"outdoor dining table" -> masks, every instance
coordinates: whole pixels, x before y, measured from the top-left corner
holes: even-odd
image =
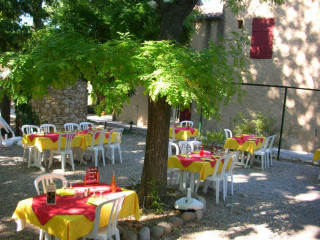
[[[199,130],[195,128],[190,128],[179,126],[175,126],[175,139],[186,140],[191,137],[199,137]],[[169,137],[172,138],[173,132],[172,126],[171,128],[170,126]]]
[[[45,134],[34,134],[24,135],[22,139],[22,144],[30,145],[35,146],[37,151],[34,152],[34,163],[31,165],[39,168],[44,171],[45,171],[41,164],[41,155],[45,150],[56,149],[58,148],[58,140],[60,133],[47,133]],[[92,133],[87,130],[83,130],[85,131],[77,132],[73,140],[71,148],[76,148],[81,150],[79,160],[81,165],[82,163],[87,164],[83,159],[82,155],[86,148],[87,147],[91,146],[92,142],[93,133]],[[109,133],[107,133],[103,143],[108,144]],[[111,142],[114,142],[116,134],[117,133],[113,133],[111,138]],[[63,148],[65,139],[61,138],[61,145]],[[97,145],[98,141],[98,137],[96,137],[95,142]]]
[[[233,138],[227,138],[224,147],[224,149],[232,149],[241,151],[241,160],[240,162],[236,162],[236,164],[244,166],[246,168],[251,155],[253,155],[254,151],[260,148],[261,148],[264,137],[259,137],[247,134],[245,135],[244,133],[244,135],[232,137]],[[248,153],[246,164],[245,161],[244,156],[244,152]]]
[[[182,175],[180,177],[179,190],[186,191],[187,178],[187,174],[190,173],[190,186],[192,193],[194,190],[194,185],[196,172],[200,175],[198,180],[206,180],[207,176],[212,175],[216,166],[216,161],[218,158],[222,158],[219,166],[218,172],[220,172],[222,168],[224,157],[223,155],[218,155],[214,153],[212,155],[209,151],[204,151],[204,155],[201,157],[199,151],[195,151],[188,155],[184,154],[171,156],[168,160],[167,168],[175,168],[183,170]],[[231,160],[227,167],[227,170],[231,164]]]
[[[73,189],[57,189],[57,194],[56,205],[46,205],[46,195],[44,194],[23,200],[19,202],[14,212],[12,218],[17,222],[17,231],[23,230],[26,222],[38,227],[46,231],[50,234],[62,240],[71,240],[79,238],[88,234],[92,231],[94,223],[96,206],[100,203],[117,196],[120,194],[125,194],[125,198],[120,213],[119,218],[122,218],[133,215],[136,220],[139,220],[140,214],[138,199],[136,192],[118,187],[116,193],[110,193],[110,185],[101,183],[95,186],[85,186],[83,183],[73,184]],[[91,188],[91,196],[89,197],[77,198],[75,194],[78,191],[82,191],[86,188]],[[111,207],[107,205],[102,208],[101,216],[108,216],[110,212]],[[102,217],[100,221],[100,227],[108,225],[108,217]],[[96,197],[92,197],[92,193],[96,195]],[[102,197],[100,197],[100,190],[102,193]]]

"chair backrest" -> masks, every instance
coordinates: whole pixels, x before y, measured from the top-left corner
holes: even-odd
[[[230,155],[232,159],[231,159],[232,161],[228,169],[226,169],[227,173],[230,174],[232,173],[235,163],[238,161],[239,157],[239,152],[241,151],[238,151],[234,152],[230,154],[228,155]]]
[[[191,129],[193,126],[193,122],[188,120],[184,120],[186,121],[181,121],[180,124],[181,126],[186,127],[188,124]]]
[[[23,134],[24,135],[36,133],[40,133],[40,128],[38,126],[34,125],[23,125],[21,128],[21,130]]]
[[[270,138],[269,143],[267,149],[268,147],[269,151],[272,151],[273,142],[274,142],[276,135],[272,135]]]
[[[104,130],[100,130],[93,133],[91,146],[93,147],[94,146],[100,146],[102,147],[104,143],[104,139],[106,138],[106,133],[109,131],[106,129],[102,129]],[[98,142],[96,145],[95,142],[96,138],[98,138]]]
[[[81,122],[79,125],[81,129],[81,130],[85,130],[89,129],[90,124],[92,129],[95,127],[93,123],[89,122]]]
[[[228,129],[224,129],[225,134],[226,136],[226,140],[228,138],[232,138],[233,136],[232,131]]]
[[[62,181],[62,182],[67,180],[66,179],[63,175],[52,173],[46,173],[48,174],[43,174],[35,178],[37,179],[34,180],[34,184],[38,195],[40,195],[39,183],[41,183],[43,191],[43,193],[46,193],[46,186],[55,181],[54,180],[54,179],[58,179]]]
[[[227,154],[229,155],[224,155],[226,156],[222,157],[224,159],[221,171],[220,174],[221,172],[221,176],[225,174],[225,171],[228,165],[230,160],[233,160],[231,159],[232,155],[233,154]]]
[[[121,143],[121,139],[124,128],[116,128],[118,129],[114,129],[109,132],[109,135],[108,144],[119,144]],[[115,134],[114,141],[115,142],[111,142],[113,137],[112,138],[113,134]]]
[[[180,149],[180,153],[183,154],[185,154],[192,150],[192,145],[191,147],[188,141],[179,141],[178,144]]]
[[[8,123],[0,116],[0,129],[4,128],[3,129],[8,133],[11,133],[13,138],[14,136],[15,138],[15,134],[14,132]]]
[[[103,207],[106,206],[106,207],[111,208],[110,214],[108,216],[104,215],[103,216],[109,217],[108,222],[108,228],[106,233],[107,237],[106,239],[113,239],[110,237],[116,234],[117,229],[116,227],[118,218],[123,202],[125,198],[125,194],[123,193],[116,193],[118,196],[114,198],[101,203],[97,206],[96,211],[93,230],[90,234],[90,237],[92,237],[95,239],[101,239],[96,235],[98,234],[100,219],[102,214],[101,213]],[[106,205],[110,204],[107,206]]]
[[[172,130],[172,139],[171,137],[172,141],[175,141],[175,126],[174,125],[170,125],[170,127]],[[170,130],[170,129],[169,128],[169,130]]]
[[[261,145],[260,151],[265,151],[268,147],[269,142],[271,138],[272,137],[265,137],[263,140],[262,144]]]
[[[40,126],[40,131],[46,133],[50,133],[51,128],[53,129],[53,133],[54,132],[58,131],[56,130],[56,126],[53,124],[43,124],[41,125]]]
[[[170,142],[169,141],[168,152],[168,157],[171,157],[173,155],[172,152],[172,147],[175,147],[175,152],[176,154],[174,155],[179,155],[179,147],[176,143]]]
[[[65,126],[64,127],[65,131],[68,131],[81,130],[80,126],[78,124],[74,123],[67,123],[63,125]]]
[[[63,133],[59,135],[58,142],[58,152],[65,151],[63,152],[67,152],[71,151],[71,149],[72,143],[76,135],[76,132],[66,132],[68,133]],[[63,145],[62,142],[63,144],[62,138],[66,139],[65,140]]]

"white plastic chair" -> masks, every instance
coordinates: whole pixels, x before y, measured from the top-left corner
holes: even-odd
[[[199,150],[199,146],[200,147],[203,145],[202,142],[197,140],[197,138],[192,139],[194,140],[188,139],[189,144],[191,147],[191,151],[197,151]]]
[[[172,128],[172,136],[173,137],[169,138],[169,142],[175,142],[176,141],[175,136],[175,126],[174,125],[170,125],[169,131],[170,129],[170,132]]]
[[[229,169],[226,169],[225,173],[224,177],[225,175],[225,197],[227,196],[228,188],[228,182],[229,176],[231,179],[231,195],[233,195],[233,171],[235,163],[238,161],[239,157],[239,152],[241,151],[237,151],[231,154],[230,153],[232,160],[230,161],[232,161],[229,167]]]
[[[116,128],[118,129],[114,129],[109,132],[109,136],[108,143],[109,144],[105,145],[104,146],[108,154],[108,149],[112,150],[111,151],[111,155],[112,163],[115,164],[115,156],[114,158],[115,149],[118,149],[119,153],[120,161],[122,164],[122,157],[121,148],[120,143],[121,145],[121,139],[124,128]],[[111,142],[113,137],[112,136],[114,133],[115,135],[114,142]]]
[[[215,165],[214,173],[206,178],[205,181],[205,185],[203,189],[203,192],[206,193],[208,187],[210,183],[211,181],[212,183],[213,188],[214,186],[213,182],[216,182],[215,188],[216,194],[216,204],[219,204],[219,197],[220,183],[222,180],[223,194],[223,200],[225,200],[226,194],[225,174],[225,171],[228,164],[231,158],[231,154],[223,156],[224,160],[222,167],[222,169],[219,173],[217,172],[219,168],[220,163],[222,163],[221,158],[217,159],[217,161]],[[200,183],[199,179],[196,186],[195,192],[197,192]]]
[[[63,125],[65,126],[64,127],[65,131],[70,131],[81,130],[80,126],[78,124],[74,123],[67,123]]]
[[[180,153],[183,154],[188,154],[186,153],[191,152],[193,151],[193,147],[190,145],[188,141],[180,141],[179,140],[178,145],[180,149]]]
[[[55,125],[53,124],[44,124],[40,125],[40,132],[48,133],[52,132],[51,131],[50,132],[51,128],[53,128],[53,132],[56,132],[57,130]]]
[[[69,160],[72,167],[73,172],[74,170],[74,162],[72,150],[71,145],[72,147],[73,139],[75,138],[76,134],[76,132],[69,132],[67,133],[63,133],[59,135],[58,142],[58,148],[56,149],[51,149],[50,152],[50,160],[48,169],[49,168],[50,168],[52,163],[53,157],[54,154],[61,155],[61,163],[63,173],[65,171],[66,159],[67,155],[69,155]],[[63,145],[61,139],[64,138],[64,144]]]
[[[232,138],[233,136],[232,131],[228,129],[224,129],[225,134],[226,136],[226,140],[228,138]]]
[[[28,164],[28,168],[30,168],[31,164],[32,157],[32,153],[34,155],[34,159],[35,159],[38,153],[38,151],[36,147],[31,145],[26,144],[22,144],[22,146],[24,149],[23,157],[23,161],[24,161],[26,154],[27,149],[29,151]],[[23,125],[21,128],[22,134],[24,135],[35,134],[40,133],[40,129],[38,126],[34,125]]]
[[[185,127],[187,127],[188,124],[191,129],[193,126],[193,122],[188,120],[184,120],[186,121],[181,121],[179,125]]]
[[[254,151],[253,155],[253,159],[255,159],[255,156],[258,156],[258,160],[260,155],[261,163],[261,169],[263,170],[267,167],[268,155],[266,151],[268,144],[270,140],[270,137],[265,137],[263,140],[262,145],[261,143],[261,148]]]
[[[272,166],[273,166],[273,156],[272,149],[273,143],[275,139],[276,135],[272,135],[270,139],[268,147],[267,146],[266,150],[268,157],[267,167]]]
[[[178,182],[180,177],[180,173],[183,171],[177,168],[167,168],[167,173],[169,176],[169,183],[171,183],[172,179],[174,174],[177,173],[178,177],[177,175],[177,182]],[[175,155],[179,155],[179,146],[175,143],[169,142],[168,147],[168,158],[169,158],[173,155],[172,148],[175,148]]]
[[[58,179],[62,181],[63,184],[63,181],[67,181],[65,177],[63,175],[52,173],[46,173],[48,174],[43,174],[37,177],[36,178],[34,181],[34,185],[38,195],[40,195],[39,182],[42,187],[43,192],[45,195],[46,191],[46,186],[47,186],[53,182],[54,182],[55,179]],[[44,236],[44,234],[46,235],[45,239],[49,239],[50,237],[50,236],[47,231],[46,233],[44,230],[40,229],[39,240],[42,240]]]
[[[89,129],[90,124],[91,126],[91,128],[94,129],[95,127],[93,123],[89,122],[81,122],[79,125],[81,130],[85,130]]]
[[[62,181],[60,182],[66,181],[66,180],[65,176],[59,174],[53,173],[46,173],[48,174],[43,174],[37,177],[36,178],[34,181],[34,185],[38,195],[42,194],[40,193],[39,182],[42,187],[43,193],[46,193],[46,186],[47,186],[53,182],[54,182],[55,179],[58,179]],[[62,187],[62,184],[61,185]]]
[[[87,147],[86,150],[92,151],[91,157],[95,162],[95,166],[98,166],[98,163],[99,151],[101,151],[102,158],[103,162],[103,166],[105,166],[105,162],[104,145],[103,147],[105,137],[106,137],[107,130],[105,130],[95,131],[92,137],[92,141],[91,146]],[[98,142],[95,146],[96,135],[98,135]]]
[[[118,228],[116,227],[118,218],[125,196],[122,192],[121,195],[113,199],[111,199],[102,203],[97,206],[96,211],[93,229],[92,232],[81,238],[84,240],[86,239],[111,240],[113,239],[112,236],[115,236],[116,240],[120,240],[120,234]],[[101,215],[101,211],[104,206],[109,204],[108,208],[109,207],[111,207],[111,211],[109,216],[104,216],[109,218],[108,225],[103,227],[99,228],[99,226]],[[110,206],[112,203],[112,207]]]
[[[225,135],[226,135],[226,139],[234,137],[233,136],[232,131],[228,129],[224,129]],[[225,154],[228,154],[229,152],[229,148],[226,148],[225,150]]]

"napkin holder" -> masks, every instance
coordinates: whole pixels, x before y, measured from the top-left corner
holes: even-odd
[[[49,205],[56,205],[56,184],[53,183],[49,184],[46,188],[46,204]]]

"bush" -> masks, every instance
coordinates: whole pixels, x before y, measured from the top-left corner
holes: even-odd
[[[205,135],[203,135],[201,136],[201,140],[205,146],[210,146],[213,142],[216,145],[223,145],[225,141],[225,135],[224,131],[218,131],[214,129],[210,130],[212,131],[206,130]]]
[[[261,135],[266,136],[270,135],[274,133],[274,129],[275,119],[265,117],[261,112],[257,112],[257,113],[249,115],[250,116],[242,114],[244,113],[239,113],[232,121],[232,125],[234,125],[233,130],[234,135],[249,134]]]

